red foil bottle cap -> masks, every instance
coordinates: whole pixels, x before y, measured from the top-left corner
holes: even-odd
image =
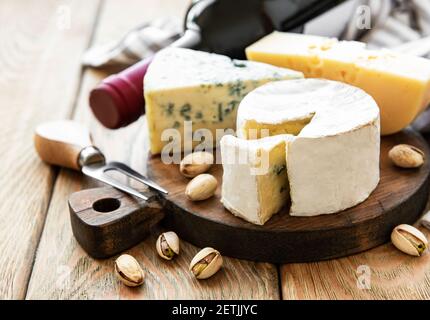
[[[96,118],[107,128],[114,129],[125,126],[137,120],[145,112],[144,105],[145,107],[143,88],[143,80],[148,67],[152,60],[151,56],[117,74],[109,76],[100,83],[96,88],[91,91],[89,99],[90,106]]]

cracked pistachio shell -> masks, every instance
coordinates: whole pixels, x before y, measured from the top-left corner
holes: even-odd
[[[393,147],[388,153],[389,157],[396,166],[404,168],[416,168],[421,166],[424,162],[424,155],[423,151],[418,148],[411,145],[405,144],[400,144]]]
[[[171,260],[174,256],[179,254],[180,250],[180,241],[176,233],[172,231],[171,231],[160,234],[157,240],[156,244],[156,248],[158,253],[160,257],[167,260]]]
[[[144,272],[137,261],[132,255],[124,254],[120,256],[115,260],[115,272],[117,276],[124,284],[128,286],[133,287],[141,285],[144,281],[144,276],[145,278]]]
[[[197,151],[199,152],[194,152],[189,154],[183,158],[180,164],[180,170],[181,174],[188,178],[192,178],[196,176],[209,170],[214,162],[214,158],[212,153],[201,151]]]
[[[391,235],[391,240],[394,246],[401,251],[407,254],[414,256],[421,256],[428,246],[428,242],[424,234],[419,230],[412,226],[406,224],[402,224],[394,228]]]
[[[223,263],[222,257],[219,251],[209,247],[207,247],[198,252],[192,260],[189,269],[194,275],[197,279],[206,279],[210,277],[216,273],[221,267]]]

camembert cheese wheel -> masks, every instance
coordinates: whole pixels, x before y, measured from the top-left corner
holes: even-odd
[[[381,131],[383,135],[395,133],[408,126],[428,105],[430,101],[430,60],[424,58],[398,53],[388,50],[369,50],[364,43],[353,41],[340,41],[336,39],[310,35],[278,32],[274,32],[246,48],[247,59],[268,63],[304,72],[306,78],[322,78],[344,82],[360,88],[372,96],[380,109],[381,123]]]
[[[379,180],[380,127],[378,107],[373,98],[361,89],[339,82],[320,79],[303,79],[274,82],[264,85],[248,94],[242,101],[238,109],[237,122],[237,134],[239,139],[260,139],[265,135],[291,134],[295,137],[286,143],[286,173],[288,178],[291,203],[290,214],[294,216],[310,216],[333,213],[349,208],[365,200],[376,187]],[[240,195],[233,194],[235,188],[230,188],[230,193],[223,193],[223,203],[233,203],[229,199]],[[249,178],[245,171],[235,175],[236,185]],[[223,183],[230,181],[226,174],[235,170],[227,170]],[[229,210],[239,212],[246,211],[237,207]],[[220,151],[227,149],[228,139]],[[223,190],[227,190],[229,186],[223,186]],[[248,193],[240,196],[248,198]],[[256,219],[248,217],[249,221]]]

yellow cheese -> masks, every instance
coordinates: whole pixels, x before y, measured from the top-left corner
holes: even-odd
[[[430,101],[430,61],[423,58],[395,53],[387,50],[367,50],[364,43],[352,41],[342,41],[316,36],[274,32],[255,43],[246,49],[247,58],[250,60],[263,62],[300,71],[310,78],[323,78],[340,81],[353,85],[362,89],[372,96],[380,107],[381,125],[381,133],[386,135],[400,131],[411,123],[420,112],[424,110]]]

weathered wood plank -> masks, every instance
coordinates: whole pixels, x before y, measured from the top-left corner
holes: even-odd
[[[42,121],[67,117],[71,112],[80,80],[80,56],[88,44],[98,8],[98,1],[23,1],[5,0],[0,2],[0,67],[0,152],[2,156],[2,164],[0,168],[1,183],[0,194],[0,275],[0,299],[15,299],[24,298],[36,250],[43,226],[57,170],[49,167],[39,162],[33,148],[32,139],[34,127]]]
[[[428,251],[423,257],[411,257],[397,250],[392,244],[388,243],[366,252],[344,258],[316,263],[290,264],[281,266],[282,299],[395,299],[430,299],[430,255]],[[429,238],[430,232],[424,228],[419,227]]]
[[[146,272],[146,281],[142,287],[130,289],[118,282],[113,273],[113,259],[101,260],[93,260],[81,249],[72,235],[66,201],[70,193],[96,184],[68,170],[61,170],[55,188],[38,252],[29,287],[27,299],[103,299],[199,299],[203,298],[214,299],[238,299],[242,298],[271,299],[279,298],[278,276],[276,266],[263,263],[254,263],[226,258],[224,270],[207,281],[196,281],[188,271],[188,264],[198,249],[189,244],[182,242],[181,255],[173,261],[167,262],[158,257],[155,248],[155,237],[161,230],[154,230],[152,237],[128,251],[139,260]],[[109,159],[123,161],[142,171],[147,157],[148,143],[145,136],[146,130],[145,123],[143,119],[123,129],[113,131],[102,128],[92,116],[87,105],[89,90],[105,75],[99,72],[86,71],[76,111],[75,118],[89,125],[93,134],[95,143],[103,150]],[[152,19],[158,16],[182,15],[188,1],[167,0],[159,1],[140,0],[128,1],[126,7],[120,1],[110,0],[105,3],[96,36],[96,41],[100,43],[116,37],[129,28],[147,19]]]

